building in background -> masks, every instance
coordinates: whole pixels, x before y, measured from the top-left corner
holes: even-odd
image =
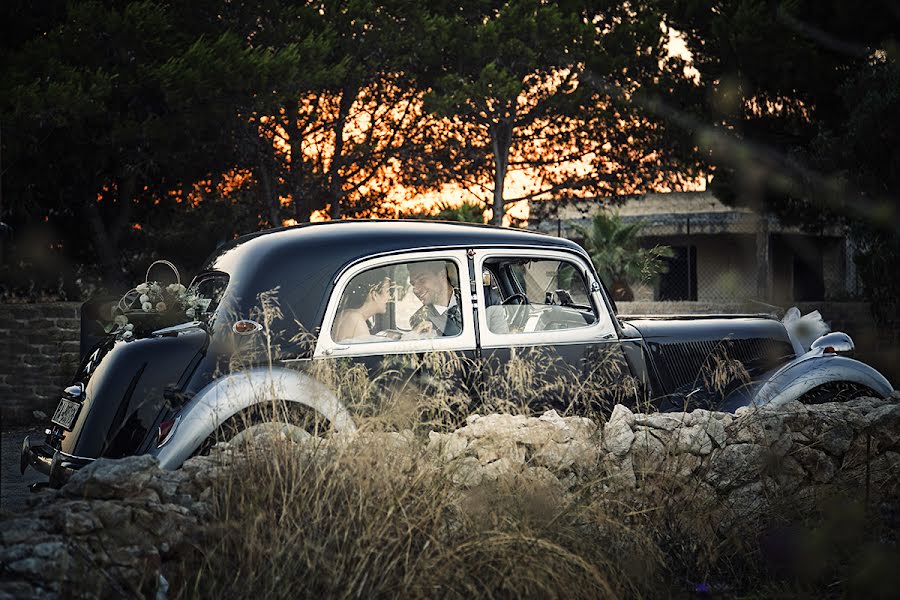
[[[654,285],[634,286],[635,300],[722,302],[738,302],[750,299],[780,305],[798,302],[839,299],[857,295],[858,286],[853,259],[854,250],[847,236],[837,229],[816,235],[783,225],[773,216],[763,217],[748,209],[728,206],[719,201],[710,191],[677,193],[654,193],[629,197],[616,209],[625,221],[639,220],[643,222],[642,244],[649,247],[659,244],[671,246],[676,254],[669,262],[669,270]],[[598,198],[569,201],[532,201],[529,207],[529,228],[581,242],[576,225],[590,229],[592,216],[602,205]]]

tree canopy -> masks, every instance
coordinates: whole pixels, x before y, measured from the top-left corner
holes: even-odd
[[[0,69],[0,148],[2,164],[0,219],[16,228],[19,241],[40,229],[36,246],[83,264],[100,263],[107,278],[130,278],[122,269],[142,257],[165,252],[195,268],[215,245],[240,233],[309,219],[397,215],[392,199],[455,186],[500,223],[509,205],[521,199],[608,195],[677,187],[701,170],[713,174],[713,184],[733,199],[801,215],[808,201],[825,199],[833,211],[889,222],[897,161],[896,15],[878,3],[850,9],[843,3],[672,0],[610,1],[465,0],[429,5],[403,0],[208,2],[76,0],[35,4],[13,0],[1,7],[4,62]],[[676,34],[691,53],[690,65],[671,49]]]
[[[493,223],[500,224],[507,206],[522,199],[567,197],[574,193],[604,195],[642,190],[659,183],[675,156],[666,152],[670,145],[657,143],[662,139],[663,124],[635,111],[627,96],[638,87],[655,85],[665,67],[665,36],[660,28],[661,18],[652,3],[579,2],[543,3],[532,0],[515,0],[504,2],[467,2],[434,8],[425,37],[436,49],[423,69],[428,86],[424,108],[442,119],[440,128],[432,129],[431,151],[408,165],[414,184],[451,180],[489,205]],[[510,182],[516,179],[526,185],[510,194]]]
[[[761,0],[729,0],[712,4],[687,0],[667,1],[666,22],[682,33],[698,76],[698,87],[705,98],[699,112],[697,144],[715,170],[715,187],[722,197],[775,212],[787,220],[798,222],[831,222],[835,215],[871,219],[891,201],[884,196],[888,165],[897,157],[896,144],[891,143],[898,123],[888,74],[896,69],[900,16],[892,2],[853,4],[842,2],[768,2]],[[855,132],[865,137],[868,148],[851,154],[843,151],[844,145],[833,142],[865,122],[879,121],[878,129]],[[875,166],[882,175],[873,179],[870,175]],[[818,210],[809,210],[811,202]]]
[[[64,222],[84,224],[75,230],[57,232],[69,253],[99,257],[109,278],[121,275],[121,243],[148,212],[158,213],[186,200],[178,191],[244,166],[237,137],[245,129],[249,113],[260,108],[257,98],[275,82],[292,88],[310,85],[311,70],[300,65],[315,65],[327,37],[314,35],[275,47],[248,45],[239,30],[223,27],[212,6],[206,14],[196,6],[149,2],[104,2],[89,0],[68,3],[63,18],[11,49],[9,62],[0,76],[5,92],[0,103],[4,159],[4,196],[14,215],[13,224],[21,226],[42,217],[61,228]]]

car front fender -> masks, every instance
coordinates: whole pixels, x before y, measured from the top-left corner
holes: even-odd
[[[779,370],[759,388],[751,404],[758,406],[764,405],[778,406],[799,398],[811,390],[826,383],[837,382],[847,382],[867,387],[885,399],[891,395],[893,388],[887,379],[871,366],[848,357],[824,353],[814,350],[789,363]]]
[[[216,380],[195,395],[179,413],[177,422],[170,438],[162,446],[150,452],[160,460],[160,466],[165,469],[175,469],[181,466],[212,433],[229,418],[244,409],[264,402],[276,400],[297,403],[309,407],[328,420],[333,430],[343,432],[356,430],[350,414],[330,389],[305,374],[282,368],[256,368],[234,373]]]

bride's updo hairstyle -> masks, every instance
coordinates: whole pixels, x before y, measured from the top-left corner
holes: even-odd
[[[389,285],[388,279],[382,269],[374,269],[362,273],[353,278],[345,290],[342,299],[340,307],[342,310],[355,309],[362,307],[371,292],[381,292],[385,286]]]

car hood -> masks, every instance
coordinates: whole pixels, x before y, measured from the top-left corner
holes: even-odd
[[[161,412],[167,405],[164,395],[166,387],[179,388],[208,347],[209,336],[203,329],[195,328],[168,335],[143,338],[126,341],[109,338],[100,343],[86,358],[75,381],[86,385],[81,409],[71,432],[66,432],[59,449],[70,455],[87,458],[108,457],[115,458],[135,453],[151,432]]]
[[[687,391],[702,386],[704,381],[723,359],[736,359],[742,364],[751,380],[758,380],[773,369],[793,359],[795,354],[786,330],[779,320],[763,316],[699,316],[619,317],[623,322],[637,330],[643,339],[656,367],[661,384],[667,394]]]

